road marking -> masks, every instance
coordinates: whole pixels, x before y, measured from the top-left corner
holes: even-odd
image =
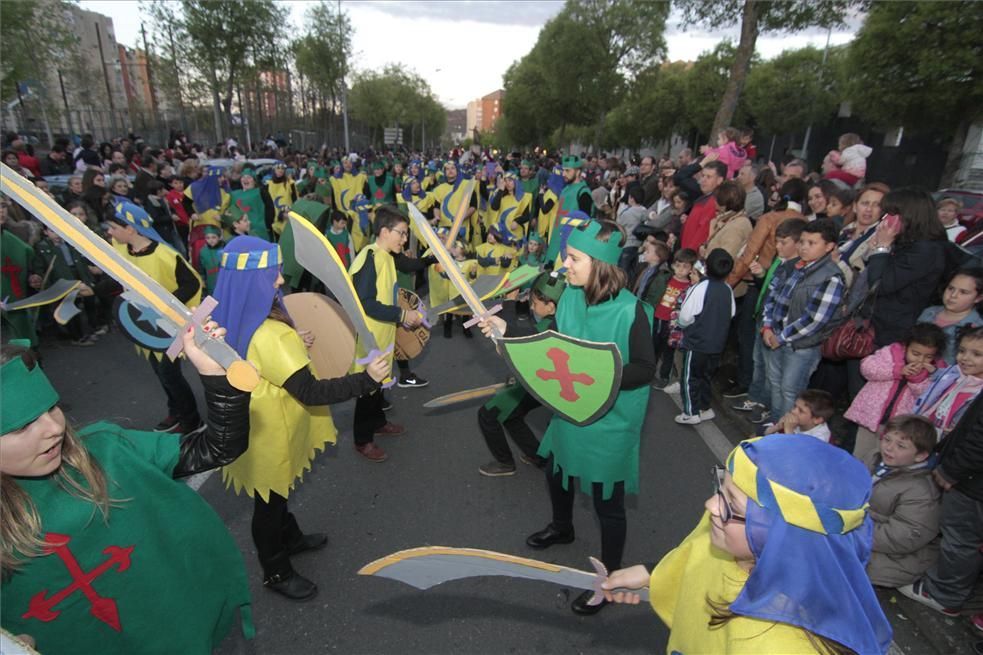
[[[735,446],[711,420],[692,425],[710,450],[721,463],[723,463]],[[682,412],[683,406],[680,393],[669,393],[668,395]]]
[[[192,489],[199,492],[201,486],[206,482],[209,477],[215,473],[218,469],[212,469],[207,471],[206,471],[189,476],[186,480],[186,484]]]

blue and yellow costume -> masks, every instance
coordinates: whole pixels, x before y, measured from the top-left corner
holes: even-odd
[[[865,467],[846,452],[805,435],[774,435],[742,442],[729,456],[726,464],[735,486],[748,496],[745,533],[755,560],[750,573],[736,562],[733,556],[711,545],[711,516],[706,513],[696,529],[658,564],[650,578],[650,603],[671,630],[666,652],[687,655],[698,653],[816,653],[806,631],[836,642],[862,655],[888,652],[892,636],[891,627],[883,613],[864,569],[872,546],[873,524],[867,513],[872,482]],[[726,605],[735,616],[716,628],[707,625],[712,615],[707,600]]]

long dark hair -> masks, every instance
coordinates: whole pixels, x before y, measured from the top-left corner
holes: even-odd
[[[901,248],[922,241],[947,241],[947,234],[937,217],[937,213],[933,199],[928,192],[913,188],[902,188],[888,192],[881,201],[881,209],[884,214],[895,214],[901,217],[903,229],[896,239],[895,248]]]

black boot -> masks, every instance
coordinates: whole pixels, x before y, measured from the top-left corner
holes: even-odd
[[[526,541],[528,546],[537,549],[544,549],[556,544],[568,544],[573,542],[575,538],[575,533],[572,525],[565,529],[557,527],[554,523],[550,523],[546,528],[529,536]]]
[[[282,532],[282,542],[285,546],[288,555],[292,556],[303,552],[322,549],[327,545],[328,539],[327,535],[320,533],[303,534],[300,529],[295,517],[292,513],[288,513],[286,519]]]
[[[264,587],[282,595],[291,600],[300,602],[307,601],[315,597],[317,593],[317,588],[316,584],[299,574],[293,569],[287,552],[282,552],[266,562],[261,562],[264,572]]]
[[[473,338],[472,329],[469,327],[465,327],[464,324],[472,317],[468,316],[463,316],[461,319],[464,336],[467,338]]]
[[[443,319],[443,336],[448,339],[452,337],[453,319],[452,315],[445,315]]]

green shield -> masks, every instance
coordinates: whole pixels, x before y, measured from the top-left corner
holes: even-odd
[[[615,402],[620,388],[623,366],[621,355],[615,343],[600,343],[577,339],[550,330],[526,337],[506,338],[501,341],[507,363],[517,379],[539,402],[567,420],[579,426],[588,425],[603,416]]]

